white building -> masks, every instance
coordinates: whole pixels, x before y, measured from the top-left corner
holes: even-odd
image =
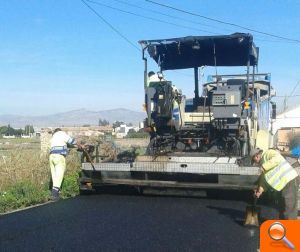
[[[123,138],[127,136],[128,132],[132,129],[134,129],[134,127],[132,126],[128,126],[125,124],[124,124],[120,125],[121,126],[115,128],[115,132],[116,138]]]
[[[297,107],[289,110],[282,113],[277,116],[275,121],[273,123],[272,131],[275,136],[276,147],[281,150],[283,151],[287,151],[291,148],[293,144],[292,142],[295,141],[299,142],[300,130],[300,106]]]
[[[276,116],[276,120],[273,123],[273,134],[277,134],[276,133],[279,129],[286,128],[300,128],[300,106],[297,107],[292,109],[291,109],[280,114]]]
[[[17,137],[14,135],[3,135],[3,138],[6,139],[13,139]]]

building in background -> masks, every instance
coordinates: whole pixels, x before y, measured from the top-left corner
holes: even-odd
[[[125,124],[121,124],[120,126],[115,128],[114,131],[114,135],[115,133],[116,138],[123,138],[127,136],[127,135],[130,131],[131,130],[135,130],[133,126],[128,126]]]
[[[282,151],[288,151],[296,145],[300,145],[300,106],[294,108],[277,115],[276,119],[273,123],[273,133],[275,137],[275,139],[276,147]]]

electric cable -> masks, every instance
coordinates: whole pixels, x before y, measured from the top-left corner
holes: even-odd
[[[234,30],[230,29],[222,28],[207,24],[205,24],[198,22],[190,20],[175,16],[168,14],[155,10],[147,8],[135,4],[124,2],[126,1],[118,0],[112,0],[115,2],[121,3],[125,5],[129,6],[143,10],[145,10],[149,12],[157,14],[168,17],[174,19],[181,20],[189,23],[202,25],[203,26],[209,27],[217,29],[223,29],[231,32]]]
[[[300,80],[298,80],[298,81],[294,87],[292,91],[288,97],[292,97],[292,96],[296,89],[299,85],[300,84]]]
[[[111,6],[94,1],[90,0],[85,0],[87,1],[94,4],[98,5],[115,10],[121,12],[135,16],[140,17],[154,21],[155,21],[171,25],[178,27],[182,27],[183,28],[195,30],[199,31],[216,35],[216,33],[209,31],[200,29],[193,27],[182,25],[171,22],[166,21],[159,19],[146,16],[142,15],[132,12],[124,10]]]
[[[258,33],[269,36],[277,38],[295,42],[300,44],[300,40],[296,39],[289,38],[273,34],[261,31],[243,26],[233,23],[231,23],[216,19],[212,18],[206,16],[191,12],[181,9],[168,5],[164,4],[151,0],[145,0],[145,1],[170,9],[187,14],[194,16],[195,16],[208,20],[236,27],[244,29],[249,31]]]
[[[107,25],[115,32],[121,37],[128,43],[132,46],[139,51],[141,51],[139,47],[138,47],[133,43],[124,35],[119,31],[111,24],[105,19],[93,8],[88,4],[87,4],[85,0],[81,0],[81,2],[85,4],[91,11]]]
[[[295,94],[297,95],[285,96],[282,95],[280,96],[275,95],[274,98],[284,98],[288,97],[286,98],[295,97],[300,97],[300,94]]]
[[[114,2],[121,3],[125,5],[129,6],[143,10],[153,13],[157,14],[171,18],[184,21],[189,23],[210,27],[216,29],[228,31],[233,32],[235,32],[235,30],[218,27],[186,19],[154,10],[147,8],[134,4],[125,2],[121,0],[113,0]],[[208,31],[202,30],[192,27],[173,23],[159,19],[154,18],[145,16],[132,12],[121,9],[98,2],[100,1],[86,0],[88,2],[104,6],[104,7],[116,10],[120,12],[126,13],[132,15],[152,20],[159,22],[168,24],[175,25],[178,27],[181,27],[195,30],[199,30],[208,33],[218,35],[224,34],[223,33]],[[259,41],[277,43],[297,43],[293,41],[272,40],[268,40],[263,37],[257,37],[256,35],[256,40]]]

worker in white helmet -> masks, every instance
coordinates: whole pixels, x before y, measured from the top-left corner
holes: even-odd
[[[52,137],[50,141],[50,154],[49,158],[52,180],[53,184],[51,196],[51,199],[55,201],[59,199],[59,194],[64,175],[66,168],[66,157],[68,153],[68,147],[73,147],[82,148],[81,145],[77,144],[75,139],[70,136],[59,128],[56,128],[53,133]]]
[[[163,74],[159,72],[157,73],[156,73],[152,71],[151,70],[148,74],[147,85],[148,87],[151,86],[151,83],[159,83],[163,81],[167,81],[164,78]]]

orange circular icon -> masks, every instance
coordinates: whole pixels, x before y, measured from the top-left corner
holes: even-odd
[[[274,240],[282,240],[285,236],[286,232],[285,228],[281,223],[277,222],[276,222],[274,223],[270,226],[270,227],[268,231],[270,238],[272,238]]]

